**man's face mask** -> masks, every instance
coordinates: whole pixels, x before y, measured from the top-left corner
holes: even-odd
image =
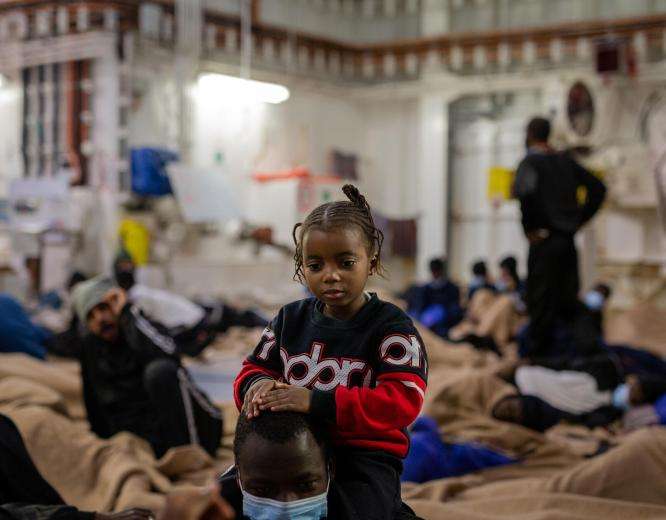
[[[251,520],[326,520],[328,511],[327,504],[328,489],[330,485],[330,475],[326,492],[315,496],[289,502],[284,502],[252,495],[244,490],[239,478],[239,484],[243,497],[243,518],[247,518]]]
[[[134,286],[135,282],[134,270],[119,269],[115,271],[115,275],[116,281],[121,288],[125,290],[128,290]]]
[[[589,291],[584,298],[585,305],[591,310],[595,311],[599,311],[603,308],[605,301],[603,296],[600,292],[596,291]]]
[[[613,406],[621,410],[626,411],[630,409],[631,407],[629,396],[630,393],[628,384],[620,384],[615,390],[613,394]]]

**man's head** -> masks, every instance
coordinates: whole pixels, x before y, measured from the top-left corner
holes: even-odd
[[[130,254],[126,250],[122,249],[118,254],[114,262],[114,276],[119,286],[125,290],[129,290],[135,283],[135,272],[136,266]]]
[[[600,293],[603,297],[606,302],[609,299],[612,294],[612,289],[608,284],[602,283],[597,283],[592,289]]]
[[[484,279],[488,277],[487,266],[484,261],[476,261],[472,266],[472,273],[474,277],[484,278]]]
[[[507,256],[500,261],[499,266],[500,270],[499,285],[506,289],[515,290],[520,282],[520,278],[518,275],[518,262],[515,256]]]
[[[310,420],[305,414],[290,412],[265,412],[249,420],[244,413],[240,414],[235,434],[234,451],[241,486],[244,491],[256,497],[271,499],[283,502],[291,502],[320,495],[326,493],[331,476],[325,431]]]
[[[550,136],[551,126],[550,122],[546,119],[541,117],[535,117],[530,120],[526,129],[526,145],[528,148],[536,145],[547,145]]]
[[[124,296],[122,289],[118,288],[112,280],[108,278],[99,277],[77,284],[74,289],[72,296],[76,313],[81,323],[93,334],[107,341],[112,342],[116,340],[119,332],[118,307],[118,299]]]
[[[429,266],[431,274],[434,279],[439,279],[444,278],[446,269],[446,261],[442,258],[435,258],[430,261]]]

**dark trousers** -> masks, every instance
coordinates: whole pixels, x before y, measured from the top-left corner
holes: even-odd
[[[551,234],[547,239],[530,246],[528,261],[527,295],[526,296],[528,313],[530,318],[530,334],[532,355],[545,355],[549,350],[553,337],[554,327],[558,319],[570,324],[575,316],[578,300],[579,284],[578,258],[573,236],[561,234]]]
[[[357,514],[358,518],[366,520],[382,520],[398,518],[402,506],[400,476],[402,472],[402,460],[396,457],[380,451],[370,451],[346,447],[335,449],[335,481],[341,494]]]
[[[254,327],[264,327],[268,325],[268,320],[256,312],[250,309],[242,310],[227,304],[221,300],[214,300],[212,301],[201,301],[196,302],[203,307],[207,313],[206,320],[210,326],[220,333],[224,333],[231,327],[235,326],[251,328]]]
[[[223,427],[222,415],[219,409],[213,405],[205,394],[194,384],[186,370],[170,359],[161,359],[151,362],[146,368],[144,374],[144,383],[157,419],[148,439],[158,457],[164,454],[169,448],[189,444],[198,444],[214,457],[220,444]]]

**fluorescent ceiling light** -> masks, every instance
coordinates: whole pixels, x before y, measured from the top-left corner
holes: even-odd
[[[213,95],[250,101],[278,104],[283,102],[290,98],[290,92],[285,86],[272,83],[244,79],[237,77],[213,73],[207,73],[199,76],[198,83],[199,89],[207,95]]]

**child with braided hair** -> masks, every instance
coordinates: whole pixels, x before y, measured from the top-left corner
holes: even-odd
[[[237,407],[251,419],[266,410],[306,413],[328,425],[335,447],[335,481],[346,490],[360,519],[397,519],[402,506],[399,475],[410,443],[406,428],[419,416],[427,384],[427,358],[423,342],[410,319],[401,309],[364,290],[369,276],[383,273],[381,258],[383,234],[375,225],[369,204],[354,185],[345,185],[342,190],[349,200],[326,203],[313,210],[304,221],[294,227],[296,279],[306,284],[314,297],[292,303],[284,307],[265,330],[257,347],[245,362],[233,386]],[[243,491],[270,499],[270,491],[264,489]]]

